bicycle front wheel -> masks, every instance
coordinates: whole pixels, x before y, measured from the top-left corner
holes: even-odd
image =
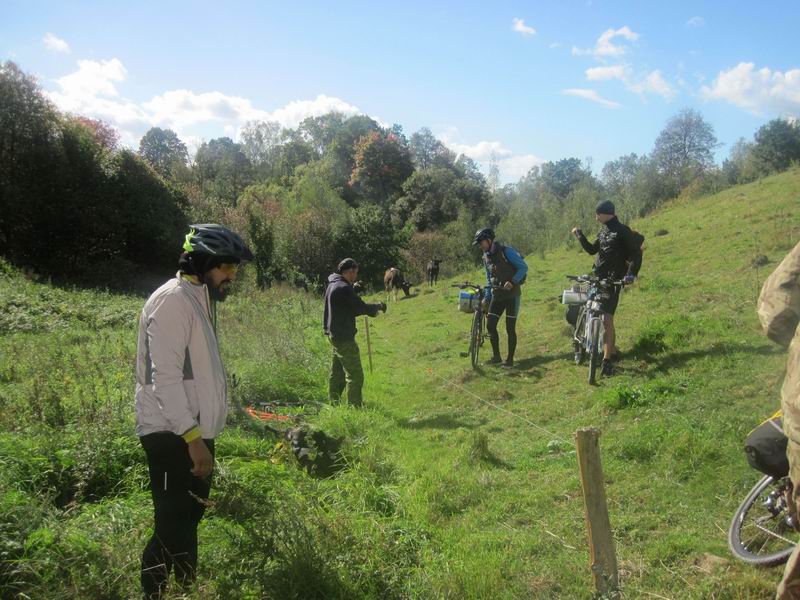
[[[787,561],[797,542],[797,534],[788,520],[786,492],[791,485],[787,477],[777,480],[769,476],[764,476],[751,490],[737,510],[732,521],[728,534],[729,547],[736,557],[748,563],[759,566],[775,566]]]
[[[599,356],[600,323],[597,318],[593,318],[590,320],[589,347],[589,372],[588,383],[593,386],[596,382],[596,371],[600,361]]]
[[[482,345],[483,327],[483,318],[482,311],[479,310],[474,313],[470,337],[470,355],[472,368],[476,370],[478,366],[480,346]]]
[[[573,335],[574,360],[576,365],[580,366],[582,364],[585,352],[585,327],[586,311],[585,306],[582,306],[579,311]]]

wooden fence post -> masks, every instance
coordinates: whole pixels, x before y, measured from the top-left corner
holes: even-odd
[[[602,594],[618,589],[618,570],[614,544],[608,512],[599,448],[600,430],[593,428],[587,428],[576,431],[577,453],[584,499],[591,560],[591,568],[596,591]]]
[[[370,373],[373,371],[373,367],[371,345],[369,327],[369,321],[367,316],[365,316],[365,327],[367,344],[368,352],[368,361]]]

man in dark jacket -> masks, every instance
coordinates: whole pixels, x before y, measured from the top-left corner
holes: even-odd
[[[581,230],[576,227],[571,230],[586,252],[596,256],[593,270],[595,275],[603,279],[623,280],[626,285],[636,280],[642,261],[641,248],[630,228],[619,221],[615,214],[615,205],[610,201],[601,201],[596,208],[596,220],[602,224],[595,243],[589,243]],[[616,354],[614,321],[613,317],[618,305],[621,287],[613,285],[608,299],[604,300],[601,305],[604,313],[604,357],[602,365],[602,374],[607,377],[613,374],[611,363],[612,359]]]
[[[332,348],[332,358],[329,382],[329,399],[333,402],[338,402],[346,386],[348,403],[356,407],[362,407],[362,389],[364,379],[360,356],[360,351],[355,339],[356,331],[356,317],[362,315],[376,316],[379,310],[387,311],[385,303],[368,304],[358,297],[353,286],[358,277],[358,264],[351,258],[346,258],[339,263],[337,271],[329,276],[324,298],[324,334],[329,338]]]

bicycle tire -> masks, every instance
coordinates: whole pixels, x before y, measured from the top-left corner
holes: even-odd
[[[471,365],[474,370],[478,368],[479,353],[482,340],[482,324],[483,318],[481,310],[477,310],[474,314],[470,337],[470,351]]]
[[[589,349],[589,370],[588,383],[593,386],[596,382],[596,373],[598,365],[598,347],[597,349],[599,332],[598,321],[597,319],[592,319],[591,326]]]
[[[585,355],[584,349],[585,343],[584,334],[582,333],[585,328],[586,309],[583,305],[579,311],[573,335],[574,362],[578,366],[582,365]]]
[[[785,563],[797,545],[781,535],[775,534],[778,540],[786,540],[786,546],[777,551],[762,555],[757,554],[749,550],[742,538],[742,526],[750,510],[755,506],[766,490],[775,485],[782,485],[781,479],[776,481],[773,477],[765,475],[749,492],[734,514],[728,533],[728,545],[733,554],[739,559],[752,565],[764,567],[776,566]],[[780,524],[784,518],[782,510],[770,518]],[[797,534],[792,531],[788,534],[795,538]]]

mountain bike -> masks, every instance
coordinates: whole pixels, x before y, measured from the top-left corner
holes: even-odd
[[[588,381],[590,385],[596,384],[596,371],[602,359],[604,340],[604,332],[602,301],[608,299],[613,292],[613,287],[620,287],[624,285],[624,281],[616,281],[604,279],[589,275],[580,276],[568,275],[567,278],[587,287],[587,291],[581,297],[586,299],[579,310],[573,334],[573,345],[575,353],[575,363],[578,365],[582,364],[584,357],[588,355],[589,363],[589,372]]]
[[[749,434],[745,445],[748,461],[753,468],[764,474],[748,493],[734,514],[728,533],[728,545],[735,556],[748,563],[759,566],[774,566],[786,562],[797,544],[796,516],[789,512],[793,484],[788,476],[789,466],[786,456],[786,438],[782,430],[781,413],[777,413]]]
[[[483,301],[486,289],[500,289],[500,286],[482,286],[465,282],[460,284],[454,284],[451,286],[463,290],[469,289],[474,291],[469,301],[462,303],[460,298],[460,309],[463,312],[472,312],[473,314],[469,337],[469,347],[467,353],[460,353],[464,357],[469,356],[471,361],[471,365],[473,369],[478,369],[480,349],[488,335],[486,332],[486,312],[483,308]]]

